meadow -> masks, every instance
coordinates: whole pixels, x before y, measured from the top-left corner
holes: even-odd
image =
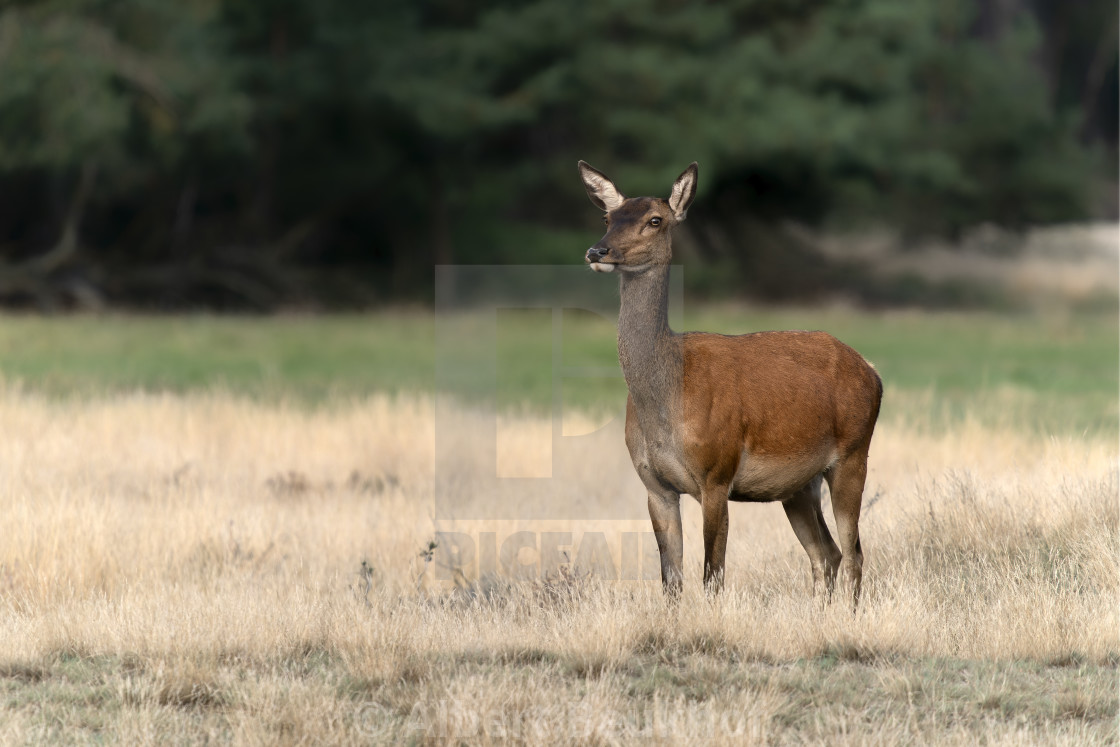
[[[434,318],[416,310],[346,317],[0,317],[0,642],[0,744],[630,743],[649,740],[721,744],[1113,744],[1117,742],[1120,573],[1117,456],[1119,331],[1115,314],[873,314],[849,309],[769,310],[724,306],[685,313],[685,326],[731,332],[773,328],[826,328],[874,360],[886,383],[884,407],[873,445],[861,527],[866,556],[863,599],[855,615],[842,603],[820,609],[812,601],[808,563],[778,505],[733,505],[725,593],[709,598],[700,588],[700,516],[695,501],[685,497],[686,590],[678,604],[668,604],[651,574],[645,498],[620,438],[586,444],[573,519],[450,519],[441,513],[435,473],[437,444],[476,440],[490,414],[435,392]],[[498,464],[465,463],[454,476],[459,490],[484,492],[494,473],[532,463],[551,429],[548,320],[528,313],[506,319],[499,331]],[[615,428],[623,389],[615,383],[564,390],[563,432],[577,434]],[[608,320],[565,319],[564,359],[592,365],[614,364],[614,331]],[[451,537],[477,543],[450,554]],[[546,480],[523,498],[543,501]]]

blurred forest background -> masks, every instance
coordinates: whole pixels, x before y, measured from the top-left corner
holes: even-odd
[[[1117,217],[1117,6],[1115,0],[530,0],[175,0],[5,0],[0,11],[0,305],[32,308],[251,309],[359,307],[430,299],[434,263],[577,263],[602,227],[576,176],[579,157],[612,175],[629,194],[662,194],[692,159],[701,163],[701,192],[680,242],[692,283],[703,292],[769,300],[801,300],[837,287],[864,303],[923,302],[922,287],[873,287],[842,252],[819,251],[830,235],[886,229],[902,248],[936,236],[950,245],[980,231],[1017,232],[1037,226]]]

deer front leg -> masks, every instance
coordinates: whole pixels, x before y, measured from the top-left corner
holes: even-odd
[[[701,502],[705,550],[704,581],[706,588],[711,592],[719,592],[722,588],[724,577],[724,569],[728,528],[728,499],[726,486],[713,486],[702,489]]]
[[[673,597],[677,596],[681,590],[683,579],[683,537],[679,494],[666,490],[648,491],[648,508],[659,551],[663,586],[666,593]]]

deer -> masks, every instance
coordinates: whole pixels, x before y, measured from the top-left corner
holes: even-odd
[[[607,176],[581,160],[577,165],[590,201],[604,213],[605,235],[586,251],[585,262],[594,271],[619,276],[618,357],[628,390],[624,438],[635,470],[648,493],[648,510],[659,553],[663,590],[675,599],[683,586],[683,543],[680,496],[686,493],[701,503],[704,549],[703,581],[709,593],[718,593],[723,586],[730,502],[780,502],[796,536],[810,560],[814,598],[826,604],[832,599],[838,574],[855,610],[862,583],[863,554],[858,527],[871,440],[881,405],[883,386],[877,371],[863,356],[831,335],[821,331],[763,331],[739,335],[672,331],[667,320],[672,230],[684,220],[697,191],[698,165],[695,161],[675,180],[668,198],[626,197]],[[828,482],[840,547],[833,540],[822,511],[822,482]]]

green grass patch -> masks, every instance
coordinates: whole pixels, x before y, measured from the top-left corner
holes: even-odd
[[[500,406],[546,409],[559,392],[565,406],[617,408],[624,395],[617,364],[614,320],[568,309],[556,321],[548,310],[515,310],[488,317],[463,317],[450,320],[437,338],[436,321],[430,313],[398,311],[342,316],[221,317],[209,316],[0,316],[0,377],[30,389],[62,397],[142,389],[174,391],[219,388],[250,396],[312,402],[373,392],[429,392],[438,385],[437,365],[457,378],[459,391],[467,396],[494,397]],[[974,313],[875,313],[830,309],[796,310],[687,306],[682,328],[735,333],[771,329],[826,329],[874,361],[887,386],[884,417],[915,417],[949,424],[967,416],[1018,427],[1079,431],[1117,428],[1120,331],[1115,313],[1062,315]],[[455,347],[437,356],[436,339],[449,340]]]
[[[308,316],[249,317],[183,316],[72,316],[58,317],[0,316],[0,375],[31,389],[62,396],[141,390],[178,392],[216,387],[254,396],[316,401],[332,396],[382,391],[429,391],[433,385],[433,319],[430,314],[393,312],[370,315],[316,317]]]

